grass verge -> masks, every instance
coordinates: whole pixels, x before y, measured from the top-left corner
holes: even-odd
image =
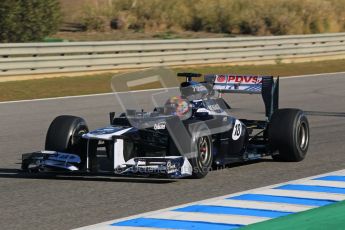
[[[87,76],[49,78],[43,79],[31,80],[7,82],[0,83],[0,101],[6,101],[32,99],[67,96],[81,95],[112,92],[110,84],[111,79],[114,74],[110,73]],[[337,72],[345,71],[345,60],[337,60],[333,61],[329,61],[287,64],[268,65],[248,66],[219,66],[174,68],[174,71],[179,72],[186,72],[215,73],[253,74],[258,75],[288,76],[310,74]],[[154,84],[144,85],[134,89],[142,89],[157,88],[160,84]]]
[[[298,213],[285,216],[246,226],[240,229],[247,230],[265,230],[267,229],[284,230],[296,229],[301,230],[323,230],[325,229],[340,230],[344,229],[345,220],[344,216],[345,206],[345,201],[313,209]]]

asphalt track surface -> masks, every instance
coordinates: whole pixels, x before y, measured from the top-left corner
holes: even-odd
[[[311,141],[307,159],[298,163],[287,163],[275,162],[268,158],[255,163],[235,165],[208,173],[206,178],[199,180],[186,179],[174,180],[137,179],[108,177],[30,177],[18,172],[21,153],[43,149],[46,130],[54,117],[61,114],[70,114],[85,117],[91,129],[108,125],[108,111],[122,111],[114,95],[81,97],[0,104],[0,229],[67,229],[79,227],[136,214],[232,193],[337,170],[345,169],[345,74],[333,74],[308,77],[286,79],[281,81],[280,107],[296,107],[308,111],[311,131]],[[232,114],[251,118],[263,117],[263,103],[258,95],[231,95],[230,102],[234,109]],[[142,92],[139,98],[144,108],[149,92]]]

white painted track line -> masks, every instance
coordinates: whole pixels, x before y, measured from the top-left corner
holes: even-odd
[[[83,95],[67,96],[48,98],[42,98],[38,99],[24,100],[10,101],[0,102],[0,105],[3,104],[19,103],[24,102],[32,102],[41,101],[60,100],[78,98],[97,97],[102,96],[109,96],[113,95],[114,97],[116,94],[120,94],[129,93],[127,92],[108,92],[110,93],[91,94]],[[135,90],[129,92],[131,93],[137,93],[151,91],[161,91],[169,89],[176,89],[179,87],[173,87],[171,88],[161,88],[155,89],[139,90]]]
[[[221,206],[228,207],[251,208],[252,209],[272,210],[286,212],[298,212],[307,210],[313,208],[317,207],[315,206],[297,205],[280,203],[266,202],[253,201],[243,200],[233,200],[221,199],[223,200],[219,200],[203,203],[207,205]]]
[[[283,196],[290,197],[303,198],[320,199],[327,200],[340,201],[345,200],[345,195],[341,194],[337,194],[318,192],[296,191],[292,190],[276,189],[266,189],[264,190],[258,191],[256,194],[272,195],[277,196]]]
[[[10,101],[0,102],[0,105],[3,104],[17,103],[26,102],[45,101],[52,100],[69,99],[76,98],[91,97],[104,96],[111,95],[115,95],[115,93],[113,92],[108,92],[110,93],[90,94],[86,95],[66,96],[61,97],[45,98],[38,99],[24,100]],[[345,72],[334,72],[332,73],[328,73],[312,74],[295,76],[291,76],[281,77],[280,80],[286,80],[291,79],[302,78],[323,76],[329,76],[338,77],[343,76],[340,74],[345,74]],[[146,90],[130,91],[133,92],[142,92],[147,91],[164,90],[162,89],[148,89],[150,90]],[[125,93],[127,92],[122,92]]]
[[[287,79],[303,78],[310,77],[325,76],[325,75],[330,76],[341,74],[345,74],[345,72],[334,72],[330,73],[326,73],[312,74],[303,75],[291,76],[281,77],[280,80]]]
[[[333,175],[341,176],[345,176],[345,170],[342,170],[340,171]]]
[[[233,224],[237,224],[246,225],[255,223],[270,219],[270,218],[261,217],[249,216],[238,215],[220,214],[213,214],[201,213],[187,212],[168,211],[166,212],[159,213],[152,215],[146,217],[152,218],[163,219],[175,220],[194,221],[206,221],[212,223]]]
[[[345,188],[345,182],[331,181],[315,180],[310,180],[302,182],[294,183],[295,184],[311,185],[316,186],[323,186],[332,187]]]

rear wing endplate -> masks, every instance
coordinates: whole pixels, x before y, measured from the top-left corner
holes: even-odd
[[[213,84],[213,90],[217,91],[221,93],[233,93],[256,94],[261,94],[265,105],[265,114],[268,119],[270,119],[274,111],[276,111],[279,107],[279,76],[276,81],[272,76],[243,76],[227,74],[209,74],[205,76],[205,81]]]

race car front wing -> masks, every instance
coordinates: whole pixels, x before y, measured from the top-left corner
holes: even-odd
[[[115,167],[113,173],[117,175],[132,176],[156,176],[170,178],[180,178],[190,176],[192,175],[192,167],[187,158],[180,156],[167,156],[163,157],[136,157],[129,160],[123,164]],[[22,170],[33,172],[89,172],[89,168],[83,169],[82,166],[80,156],[74,154],[57,152],[55,151],[36,151],[38,152],[28,153],[22,155]]]

